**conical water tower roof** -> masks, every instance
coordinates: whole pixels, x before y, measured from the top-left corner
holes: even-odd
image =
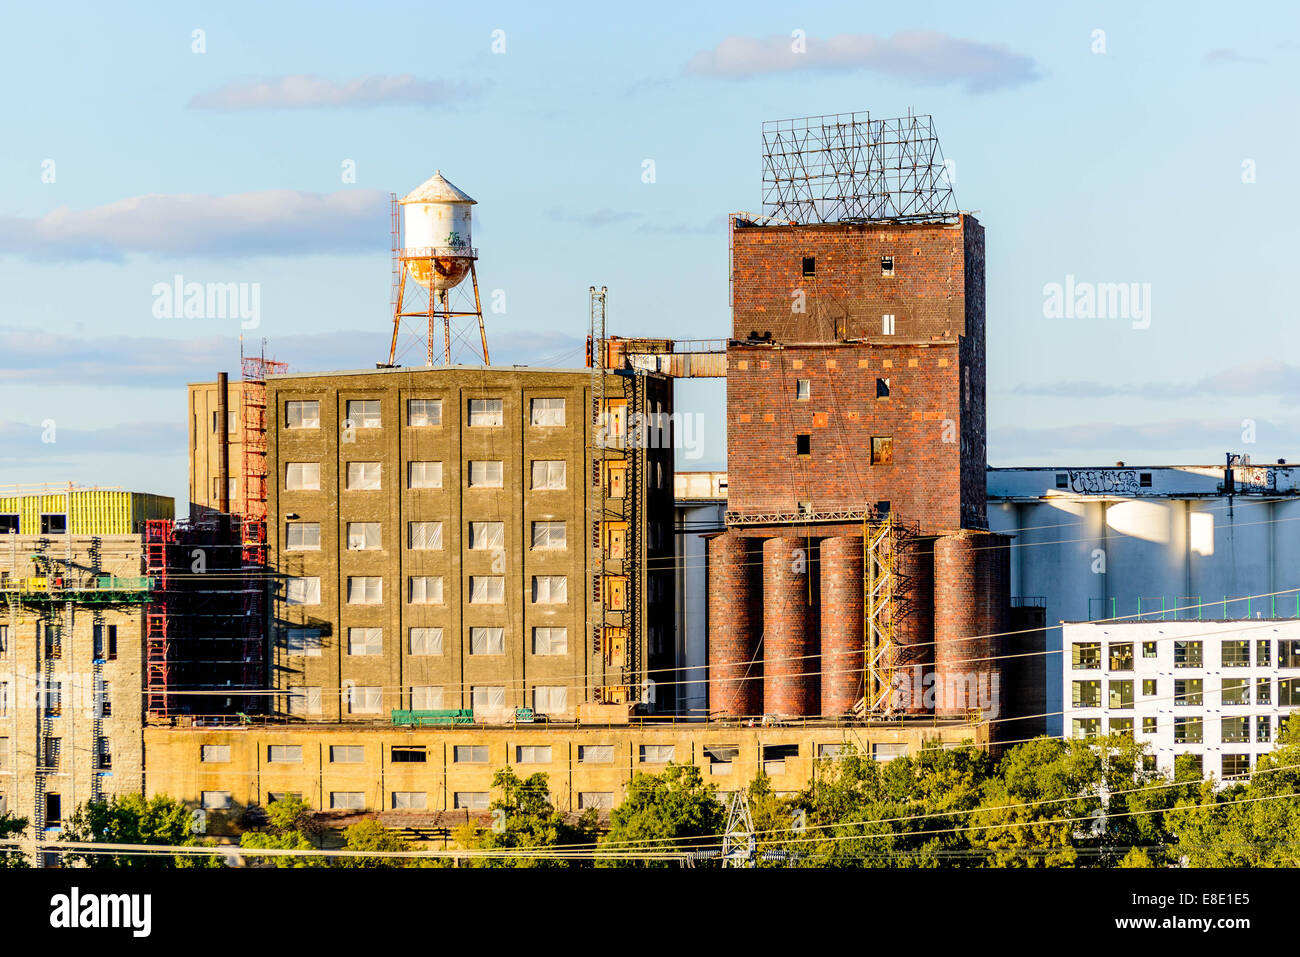
[[[417,203],[459,203],[476,204],[476,201],[442,176],[441,171],[436,171],[433,176],[403,198],[400,202],[404,204]]]

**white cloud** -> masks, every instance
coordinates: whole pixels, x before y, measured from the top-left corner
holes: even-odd
[[[251,80],[232,81],[208,92],[196,95],[188,102],[191,108],[219,111],[320,108],[364,108],[388,105],[450,106],[479,94],[480,87],[469,84],[438,80],[421,80],[409,74],[394,76],[362,76],[342,83],[310,75],[290,75]]]
[[[357,189],[325,194],[288,190],[273,190],[218,196],[195,194],[154,194],[132,197],[82,211],[60,206],[40,218],[0,215],[0,255],[16,255],[39,260],[118,260],[131,253],[165,256],[196,255],[227,257],[373,251],[388,231],[389,196],[381,191]]]
[[[686,66],[690,73],[736,78],[800,70],[830,72],[870,71],[924,84],[963,84],[968,92],[982,93],[1038,80],[1035,60],[1001,45],[957,38],[936,31],[905,30],[888,37],[866,34],[843,34],[824,39],[806,38],[806,52],[794,52],[792,37],[780,35],[766,38],[729,36],[712,49],[695,54]]]

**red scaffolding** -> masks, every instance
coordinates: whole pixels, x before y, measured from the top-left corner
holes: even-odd
[[[152,593],[145,611],[146,677],[146,709],[151,718],[166,718],[170,713],[168,689],[169,668],[168,659],[169,583],[168,579],[169,549],[174,537],[174,524],[172,520],[146,520],[144,540],[145,575],[153,579]]]

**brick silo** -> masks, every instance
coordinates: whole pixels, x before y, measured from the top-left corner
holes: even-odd
[[[814,618],[810,604],[810,564],[808,539],[793,536],[768,538],[763,545],[763,712],[792,717],[805,716],[816,712],[814,673],[817,669]]]
[[[758,644],[762,629],[761,558],[755,541],[727,531],[708,542],[709,664],[709,713],[713,718],[746,717],[761,714],[762,677],[763,669]]]
[[[930,537],[914,537],[905,541],[898,557],[898,567],[903,586],[900,590],[900,616],[895,634],[897,647],[896,664],[903,694],[899,703],[903,713],[911,715],[923,715],[933,713],[933,702],[925,695],[931,684],[925,679],[934,672],[935,652],[935,566],[934,539]]]
[[[820,545],[820,620],[822,673],[821,678],[820,713],[827,717],[847,714],[863,695],[864,637],[863,596],[863,539],[859,536],[836,536],[823,539]]]
[[[978,707],[985,719],[994,718],[1001,709],[1003,688],[1001,656],[1009,628],[1010,538],[1004,535],[967,530],[940,536],[934,546],[935,714],[940,717],[959,717]]]

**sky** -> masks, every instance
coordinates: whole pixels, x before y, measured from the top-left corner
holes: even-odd
[[[1289,270],[1296,255],[1299,57],[1295,6],[1256,3],[1247,17],[1210,3],[858,3],[685,4],[183,3],[7,8],[0,40],[4,124],[0,157],[0,486],[77,482],[186,497],[186,383],[238,372],[240,338],[302,372],[366,367],[386,358],[391,327],[389,194],[409,192],[438,169],[476,199],[474,235],[494,362],[577,367],[588,322],[588,286],[607,286],[610,333],[704,339],[729,333],[727,214],[761,209],[762,121],[847,111],[932,114],[960,208],[975,212],[987,230],[988,456],[992,466],[1218,463],[1229,449],[1261,462],[1300,458],[1300,360],[1294,358]],[[699,414],[699,455],[678,468],[725,468],[724,384],[701,380],[678,383],[678,409]],[[242,317],[167,315],[164,291],[182,281],[238,284],[250,307]],[[1053,307],[1053,289],[1135,283],[1129,313],[1115,318]]]

